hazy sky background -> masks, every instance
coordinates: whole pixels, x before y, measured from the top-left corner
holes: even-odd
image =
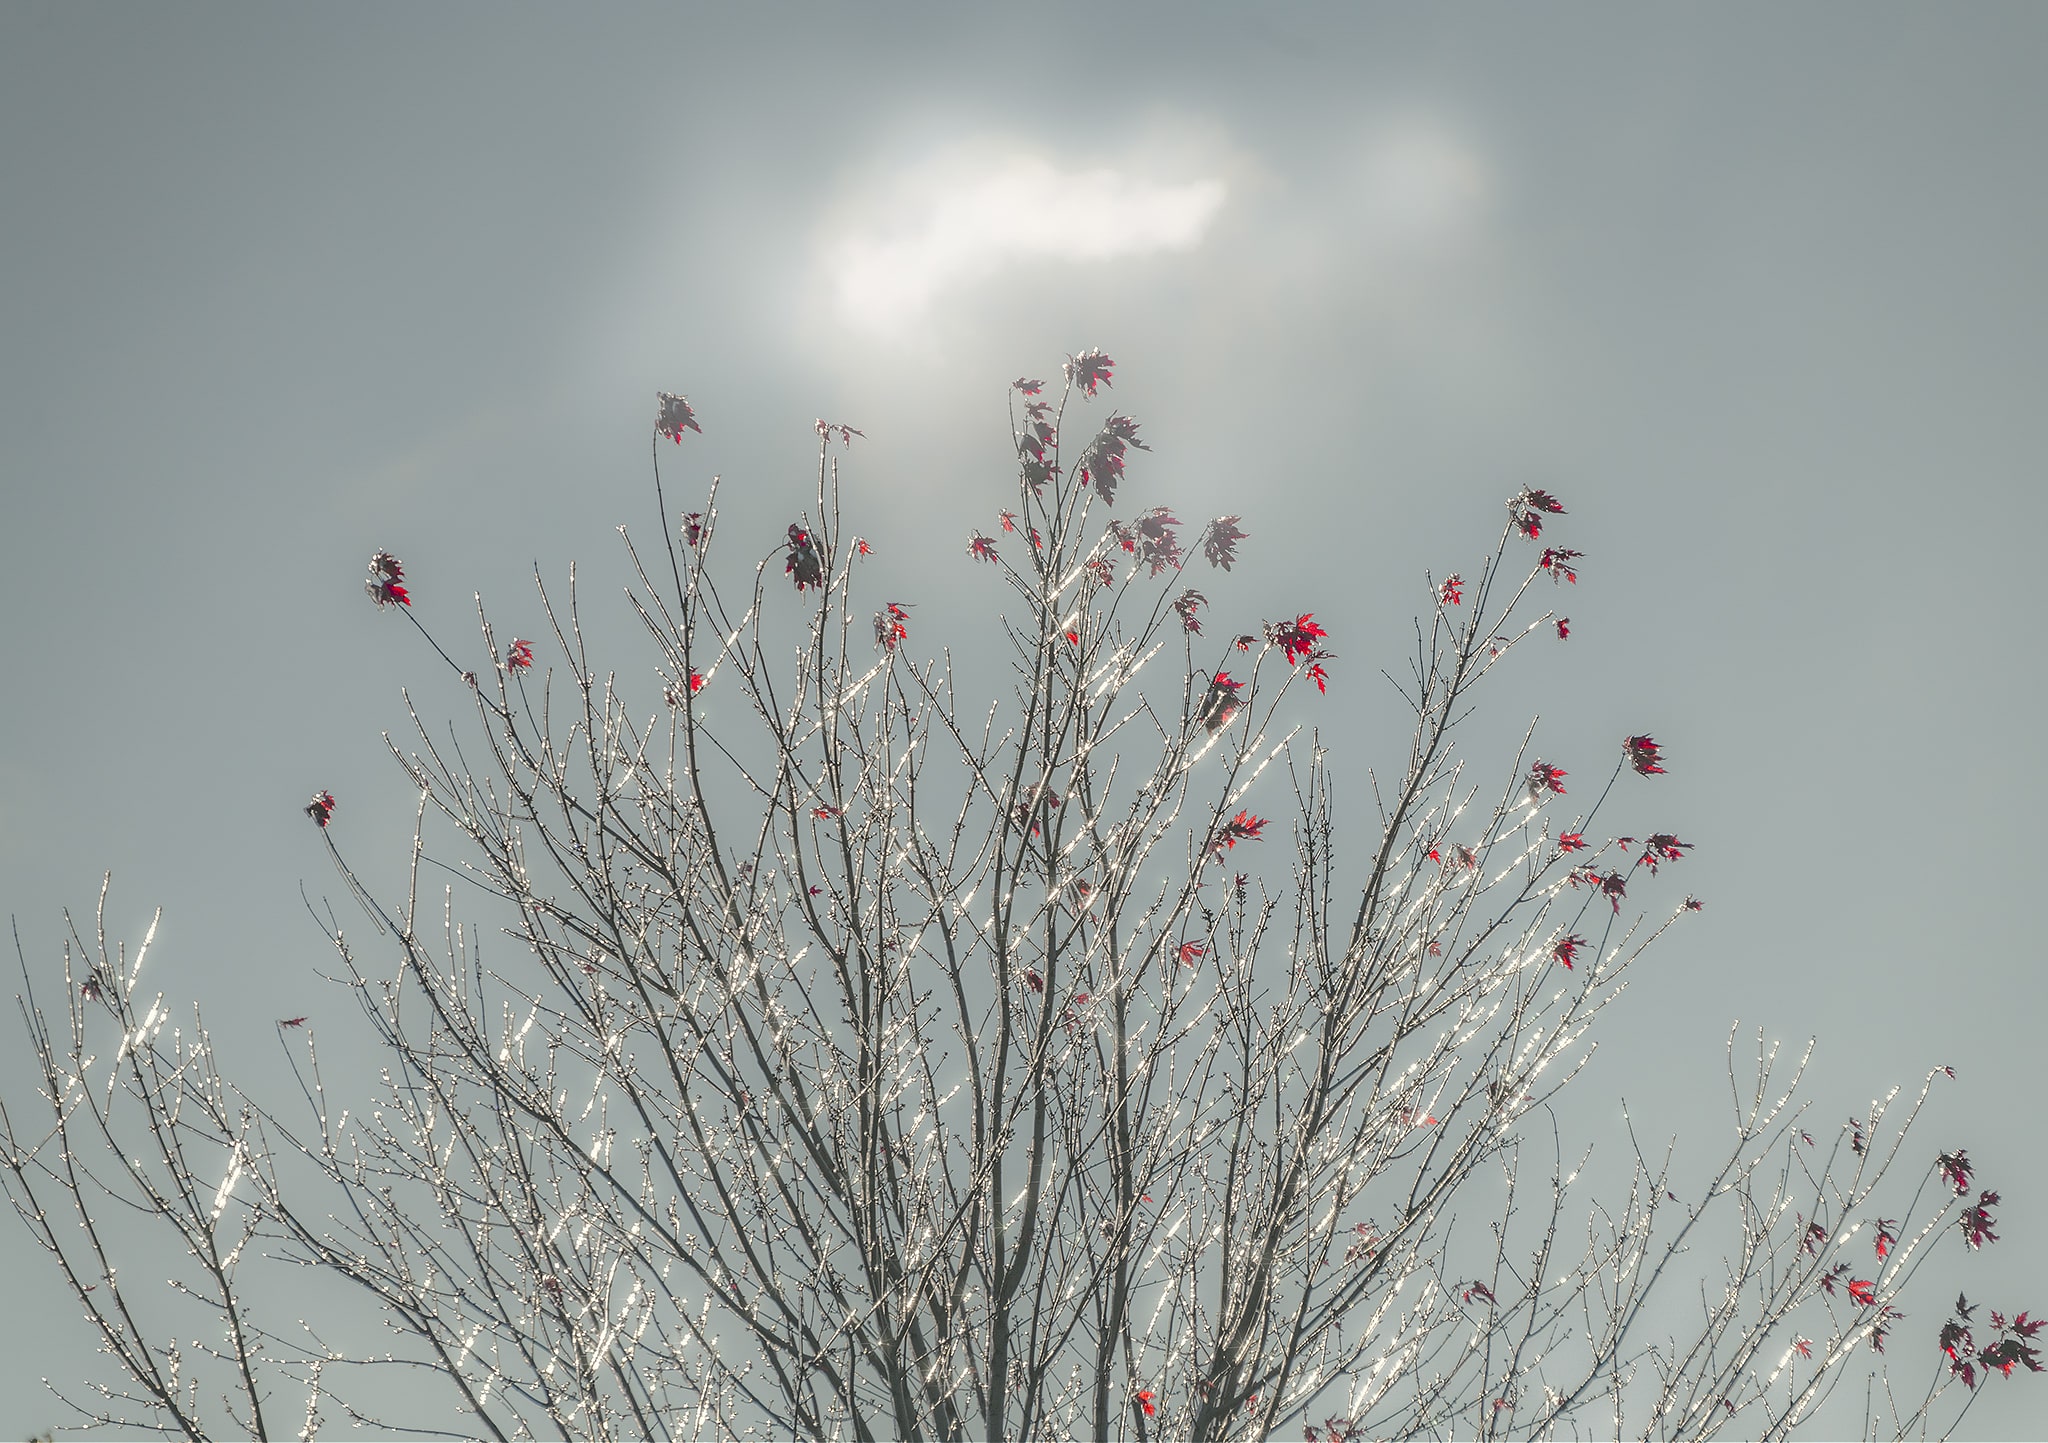
[[[876,540],[873,595],[920,602],[919,644],[969,643],[1000,595],[963,549],[1013,492],[1003,386],[1093,344],[1118,360],[1114,397],[1155,448],[1132,462],[1128,505],[1245,516],[1245,563],[1209,591],[1221,631],[1302,609],[1327,622],[1341,658],[1329,698],[1304,711],[1353,770],[1403,757],[1377,668],[1397,668],[1426,569],[1474,571],[1518,486],[1547,485],[1568,505],[1557,536],[1587,553],[1568,642],[1534,650],[1490,703],[1505,733],[1542,713],[1541,752],[1595,791],[1627,731],[1657,736],[1671,775],[1628,785],[1609,830],[1673,830],[1698,846],[1645,900],[1695,892],[1708,906],[1638,971],[1578,1097],[1586,1137],[1608,1147],[1624,1093],[1643,1132],[1703,1149],[1727,1117],[1721,1053],[1731,1022],[1795,1042],[1818,1033],[1816,1133],[1944,1062],[1959,1069],[1915,1147],[1967,1146],[2006,1201],[2006,1242],[1940,1266],[1993,1307],[2048,1307],[2048,1164],[2038,1123],[2043,779],[2038,591],[2044,384],[2048,8],[2034,7],[918,7],[117,7],[16,3],[0,8],[0,742],[0,896],[40,980],[55,977],[63,906],[88,919],[102,871],[114,871],[111,928],[132,937],[162,903],[155,985],[203,1003],[229,1064],[275,1058],[274,1018],[343,1008],[311,972],[328,955],[298,896],[337,889],[301,804],[316,787],[338,793],[337,834],[376,886],[402,880],[413,795],[379,737],[404,728],[403,684],[429,715],[466,716],[466,701],[409,627],[362,597],[363,560],[381,544],[406,559],[421,618],[474,651],[473,591],[522,636],[543,632],[531,578],[578,562],[591,606],[623,614],[617,524],[653,530],[646,457],[656,389],[688,392],[706,431],[670,456],[676,489],[724,474],[729,562],[767,550],[807,493],[815,416],[864,428],[846,475],[857,528]],[[33,1380],[80,1373],[94,1342],[15,1230],[1,1233],[0,1430],[54,1420]],[[1997,1385],[1968,1431],[2022,1437],[2048,1406],[2048,1384]],[[1932,1371],[1933,1297],[1901,1333]]]

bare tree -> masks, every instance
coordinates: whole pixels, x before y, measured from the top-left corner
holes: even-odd
[[[1643,952],[1698,902],[1629,912],[1690,849],[1671,832],[1601,836],[1607,810],[1649,795],[1665,758],[1651,736],[1629,736],[1591,807],[1566,819],[1565,772],[1522,745],[1481,768],[1461,760],[1457,729],[1521,648],[1567,634],[1542,601],[1581,561],[1552,538],[1558,500],[1526,489],[1473,577],[1431,578],[1402,694],[1414,717],[1407,754],[1339,810],[1323,739],[1292,719],[1333,658],[1312,612],[1213,639],[1169,508],[1108,520],[1140,427],[1112,412],[1076,452],[1060,437],[1113,368],[1098,350],[1069,358],[1057,401],[1028,379],[1013,388],[1017,508],[967,549],[1009,588],[1010,695],[974,702],[976,658],[913,660],[909,604],[866,600],[870,549],[842,516],[837,468],[860,432],[820,422],[816,497],[735,588],[720,585],[717,483],[699,512],[669,513],[658,458],[698,423],[687,400],[664,394],[655,439],[663,547],[631,558],[630,598],[653,651],[622,672],[588,654],[575,588],[540,591],[553,636],[503,644],[480,612],[483,664],[468,670],[417,619],[401,562],[380,551],[367,584],[473,689],[468,742],[412,711],[418,747],[392,750],[419,788],[410,888],[387,904],[348,865],[328,792],[305,808],[371,924],[368,944],[323,912],[343,984],[386,1058],[380,1089],[334,1096],[307,1017],[281,1021],[297,1096],[237,1089],[142,983],[144,957],[72,928],[57,1024],[33,1002],[39,971],[22,951],[23,1015],[49,1113],[32,1127],[0,1109],[9,1197],[100,1331],[114,1371],[60,1391],[85,1429],[313,1436],[330,1418],[460,1437],[1265,1438],[1785,1435],[1813,1415],[1897,1326],[1900,1293],[1957,1224],[1972,1247],[1996,1236],[1963,1151],[1924,1161],[1905,1141],[1935,1079],[1816,1139],[1775,1048],[1729,1068],[1734,1125],[1719,1163],[1681,1199],[1669,1156],[1636,1151],[1617,1191],[1583,1203],[1551,1101],[1579,1073],[1593,1026]],[[1974,1320],[1963,1301],[1947,1330],[1914,1343],[1910,1392],[1882,1380],[1852,1406],[1898,1436],[1953,1426],[1987,1372],[2037,1367],[2027,1315]],[[115,1257],[164,1246],[137,1227],[170,1230],[193,1270],[164,1296],[124,1280]],[[339,1288],[332,1317],[298,1325],[250,1275],[267,1269]],[[1227,572],[1246,533],[1224,516],[1188,544]],[[365,1295],[389,1336],[370,1346],[342,1340]]]

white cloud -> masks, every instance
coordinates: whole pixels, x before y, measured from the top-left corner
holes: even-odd
[[[842,217],[824,237],[821,260],[834,303],[844,318],[868,330],[888,330],[919,319],[937,298],[1027,260],[1096,262],[1156,253],[1186,251],[1198,245],[1223,204],[1227,187],[1216,177],[1174,183],[1107,167],[1067,171],[1036,155],[959,156],[898,177],[852,217]]]

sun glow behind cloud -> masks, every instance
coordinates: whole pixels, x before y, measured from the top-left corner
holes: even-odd
[[[1111,166],[1066,170],[1039,155],[1014,152],[995,156],[959,154],[902,175],[851,214],[838,218],[823,237],[819,257],[834,306],[846,322],[871,333],[896,330],[921,320],[939,298],[1023,262],[1089,263],[1189,250],[1199,245],[1225,201],[1226,185],[1217,177],[1174,182]]]

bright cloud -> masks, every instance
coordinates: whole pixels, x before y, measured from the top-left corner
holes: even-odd
[[[868,329],[889,329],[919,318],[937,297],[1029,259],[1095,262],[1155,253],[1188,251],[1199,243],[1224,202],[1226,187],[1220,179],[1164,182],[1110,167],[1066,171],[1037,156],[1015,154],[936,166],[903,177],[866,217],[835,227],[823,244],[823,266],[835,302],[843,317]]]

